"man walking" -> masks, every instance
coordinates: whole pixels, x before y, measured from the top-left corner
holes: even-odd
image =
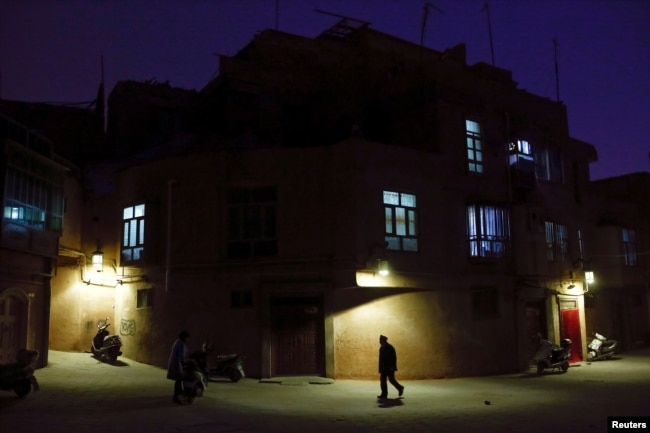
[[[398,391],[398,395],[401,397],[404,391],[404,386],[398,383],[394,376],[395,372],[397,369],[397,359],[396,352],[393,346],[387,342],[388,338],[381,334],[379,340],[380,345],[379,356],[379,367],[380,379],[381,395],[378,396],[379,399],[386,399],[388,394],[387,383],[387,379]]]

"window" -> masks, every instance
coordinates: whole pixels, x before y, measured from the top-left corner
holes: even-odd
[[[137,309],[148,308],[153,308],[153,289],[149,288],[150,289],[141,289],[137,291]]]
[[[137,261],[142,259],[142,254],[144,250],[145,226],[145,204],[139,204],[134,206],[130,206],[123,209],[123,232],[121,257],[122,261],[127,262]]]
[[[499,206],[479,205],[469,205],[467,208],[467,228],[470,257],[503,258],[507,251],[510,239],[510,232],[509,213],[507,209]]]
[[[227,192],[228,212],[228,229],[227,252],[228,257],[235,258],[257,257],[277,255],[276,214],[276,189],[272,187],[261,187],[259,188],[232,188]]]
[[[493,287],[488,287],[484,288],[479,288],[471,290],[471,312],[473,320],[480,320],[494,318],[498,317],[499,313],[499,308],[498,289]]]
[[[231,308],[243,308],[252,307],[253,305],[252,291],[248,290],[235,290],[231,292]]]
[[[547,249],[547,258],[549,261],[564,260],[568,255],[568,230],[567,226],[562,225],[552,222],[546,221],[545,224],[546,241]]]
[[[482,143],[481,138],[480,124],[474,121],[466,120],[466,142],[467,152],[468,168],[469,172],[482,173],[483,171]]]
[[[63,210],[63,176],[47,165],[26,159],[20,160],[21,168],[9,165],[6,170],[4,201],[2,214],[4,219],[23,224],[35,229],[60,232],[62,228]]]
[[[394,192],[392,191],[383,191],[383,200],[385,212],[385,240],[388,244],[387,249],[393,250],[418,251],[418,244],[416,236],[416,196],[412,194]]]
[[[559,183],[564,183],[564,174],[562,160],[562,155],[559,149],[550,149],[540,146],[535,148],[534,158],[536,166],[536,174],[539,180],[551,181]]]
[[[630,229],[622,228],[622,237],[624,253],[624,260],[625,266],[637,266],[636,239],[635,231]]]

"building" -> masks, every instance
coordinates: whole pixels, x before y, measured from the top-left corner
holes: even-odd
[[[602,285],[595,257],[614,240],[600,222],[612,201],[589,181],[589,164],[597,159],[595,147],[570,136],[565,105],[520,89],[509,71],[482,63],[467,65],[463,44],[440,53],[368,28],[367,24],[345,20],[313,39],[271,30],[261,32],[235,56],[220,58],[220,74],[196,94],[176,91],[158,83],[127,87],[149,118],[138,121],[129,105],[109,97],[109,130],[118,158],[103,161],[86,174],[88,188],[79,198],[80,235],[61,244],[58,257],[66,257],[52,281],[50,348],[62,350],[87,350],[99,320],[108,317],[124,342],[125,357],[164,367],[172,341],[181,329],[190,330],[190,347],[212,342],[216,351],[245,353],[247,371],[251,377],[310,374],[339,378],[375,378],[379,334],[387,335],[399,350],[400,377],[407,379],[465,376],[517,371],[527,367],[532,349],[531,336],[539,333],[555,342],[566,337],[573,339],[573,363],[585,359],[590,317],[608,324],[613,319],[589,295],[611,290]],[[627,203],[625,221],[642,233],[643,209]],[[642,288],[642,270],[619,283]],[[647,303],[638,313],[639,327],[648,330]],[[647,260],[639,255],[639,270],[648,269]],[[92,266],[90,256],[96,252],[103,260]],[[590,285],[587,272],[594,270],[598,280]]]

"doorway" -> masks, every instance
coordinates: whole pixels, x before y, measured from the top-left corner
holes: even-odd
[[[279,297],[272,299],[271,304],[272,342],[272,375],[278,376],[295,375],[314,375],[319,376],[324,373],[324,331],[322,307],[322,299],[313,297]]]

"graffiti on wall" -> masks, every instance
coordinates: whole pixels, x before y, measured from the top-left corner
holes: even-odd
[[[120,333],[122,335],[135,335],[135,331],[136,327],[135,320],[127,320],[123,319],[121,320]]]

